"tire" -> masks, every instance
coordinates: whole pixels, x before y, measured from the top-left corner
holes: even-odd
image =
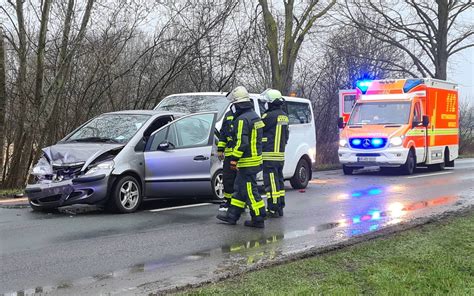
[[[416,156],[413,150],[410,150],[405,163],[400,168],[400,172],[405,175],[411,175],[414,173],[416,166]]]
[[[306,188],[309,182],[311,175],[311,166],[306,159],[302,158],[301,158],[298,163],[294,174],[290,181],[292,188],[297,189],[302,189]]]
[[[223,200],[224,198],[224,193],[223,176],[223,172],[222,170],[218,170],[213,176],[211,182],[212,191],[214,199],[219,200]]]
[[[140,184],[135,177],[127,175],[118,178],[113,187],[110,195],[108,201],[107,208],[109,211],[121,213],[131,213],[136,211],[139,207],[143,199],[142,192]]]
[[[345,165],[342,166],[342,167],[344,175],[352,175],[354,170],[354,168],[353,167],[349,167]]]

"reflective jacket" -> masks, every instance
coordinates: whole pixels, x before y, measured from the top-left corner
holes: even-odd
[[[239,170],[250,171],[255,174],[260,171],[263,160],[262,159],[262,143],[263,129],[264,125],[260,117],[254,112],[252,103],[248,102],[236,104],[236,108],[237,110],[234,116],[232,138],[234,144],[231,159],[237,161],[237,166]]]
[[[281,163],[284,162],[284,155],[285,149],[289,136],[289,120],[287,115],[282,108],[282,103],[273,103],[269,105],[269,109],[261,116],[264,123],[263,134],[263,161],[267,162],[268,161]]]
[[[219,152],[224,152],[225,157],[226,156],[230,156],[232,152],[233,143],[232,138],[232,134],[234,115],[232,111],[230,109],[224,116],[221,128],[219,132],[219,136],[218,149]]]

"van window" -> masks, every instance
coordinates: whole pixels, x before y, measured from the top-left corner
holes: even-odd
[[[418,123],[422,121],[421,112],[421,107],[420,102],[417,102],[414,107],[414,113],[413,122],[414,122]]]
[[[356,101],[356,95],[345,95],[344,98],[344,105],[343,103],[344,109],[344,113],[351,113],[351,112]]]
[[[288,110],[289,124],[291,124],[289,125],[310,123],[312,119],[311,112],[309,104],[305,103],[291,102],[288,101],[286,102]]]

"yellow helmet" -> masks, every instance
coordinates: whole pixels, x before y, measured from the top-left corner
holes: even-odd
[[[272,102],[276,100],[282,99],[282,95],[281,92],[275,89],[268,89],[262,93],[262,95],[268,102]]]
[[[242,86],[239,86],[235,88],[228,94],[228,99],[233,103],[237,103],[250,101],[249,94],[246,88]]]

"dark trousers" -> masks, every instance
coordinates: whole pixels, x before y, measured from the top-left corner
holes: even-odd
[[[249,205],[251,212],[252,219],[259,220],[263,221],[263,219],[266,215],[265,208],[265,204],[260,195],[258,191],[255,172],[250,172],[244,169],[242,169],[237,172],[237,174],[234,185],[234,192],[233,196],[231,200],[231,205],[229,209],[228,213],[232,215],[235,220],[239,220],[238,219],[245,208],[246,204]]]
[[[223,166],[223,178],[224,194],[224,198],[230,203],[232,197],[234,192],[234,184],[236,176],[236,171],[230,169],[230,161],[231,161],[229,157],[225,157],[224,159]]]
[[[284,185],[283,166],[283,162],[272,162],[264,161],[263,168],[263,173],[264,185],[266,193],[267,198],[268,210],[273,212],[277,211],[285,206],[285,192]]]

